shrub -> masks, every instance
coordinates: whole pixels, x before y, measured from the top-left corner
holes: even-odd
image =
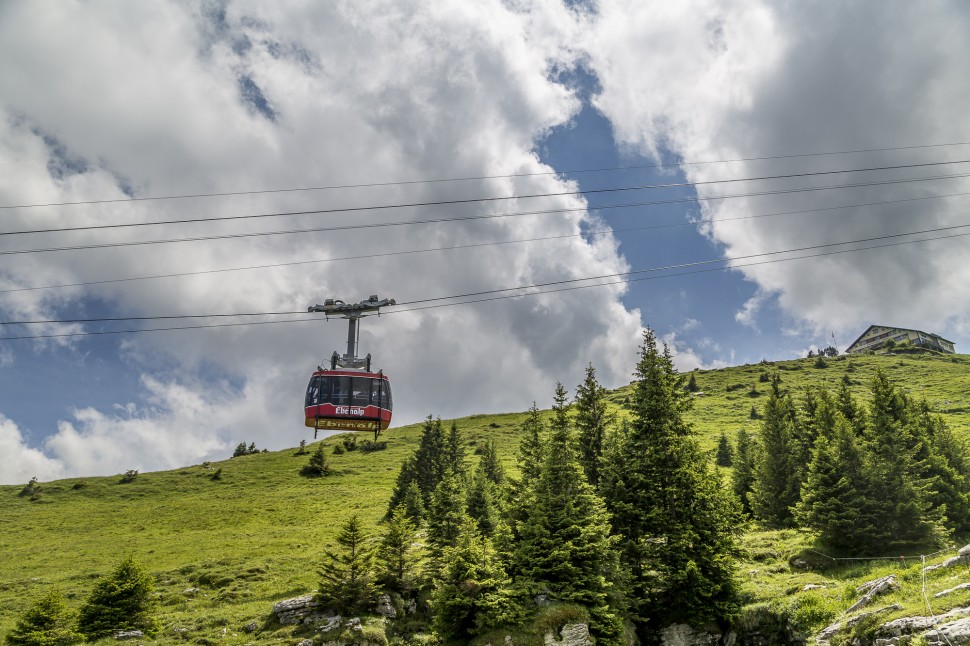
[[[341,440],[344,448],[348,451],[353,451],[358,448],[357,441],[357,436],[353,435],[346,435]]]
[[[338,445],[334,445],[333,452],[334,455],[341,455],[345,453],[346,451],[342,444],[336,444]]]
[[[750,419],[755,420],[761,419],[761,415],[758,413],[757,408],[753,405],[752,404],[749,415]]]
[[[52,591],[39,599],[23,614],[7,637],[6,643],[12,646],[63,646],[83,641],[83,636],[75,630],[75,616],[68,608],[62,595],[56,591]]]
[[[119,630],[140,630],[148,636],[154,635],[159,629],[159,622],[155,615],[157,608],[157,601],[154,595],[154,582],[148,572],[135,562],[132,556],[128,556],[108,575],[100,579],[79,612],[78,629],[90,642],[110,635]]]
[[[219,468],[210,476],[210,479],[214,481],[218,481],[222,479],[222,470],[223,469]]]
[[[318,448],[311,456],[308,463],[301,469],[300,474],[309,477],[318,477],[330,475],[332,473],[332,469],[323,452],[323,446],[321,443]]]
[[[122,476],[119,483],[125,484],[133,482],[137,479],[139,474],[138,470],[128,469]]]
[[[759,382],[763,383],[767,383],[771,381],[770,375],[768,374],[769,373],[764,371],[759,374]]]
[[[18,495],[20,497],[31,497],[35,495],[40,493],[41,489],[38,483],[38,479],[36,477],[32,477],[28,483],[21,490]]]
[[[359,444],[359,449],[363,452],[371,452],[383,450],[387,448],[387,441],[374,441],[364,439]]]
[[[307,454],[306,446],[307,442],[306,439],[301,439],[299,446],[299,449],[295,455],[299,456]]]
[[[813,365],[816,368],[824,368],[828,367],[828,363],[825,360],[824,356],[821,353],[816,359]]]

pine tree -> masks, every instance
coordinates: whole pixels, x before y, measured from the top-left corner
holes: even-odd
[[[62,595],[58,592],[53,590],[38,599],[33,604],[18,620],[13,629],[6,637],[6,643],[12,646],[66,646],[83,641],[84,637],[75,630],[75,617],[68,607]]]
[[[780,392],[780,382],[777,378],[772,381],[772,389],[764,409],[760,435],[760,448],[755,462],[754,479],[749,500],[753,515],[770,528],[792,527],[794,521],[791,509],[799,500],[800,468],[795,462],[796,457],[795,423],[796,411],[790,396]]]
[[[795,509],[795,516],[800,525],[814,529],[823,543],[839,554],[852,555],[866,553],[878,540],[880,532],[876,509],[871,498],[872,483],[867,471],[864,455],[858,444],[848,421],[839,414],[834,431],[822,433],[818,436],[801,494],[801,499]]]
[[[754,463],[757,452],[754,441],[743,428],[737,431],[735,442],[735,452],[733,461],[732,488],[733,492],[741,504],[742,510],[746,515],[751,513],[749,497],[754,479]]]
[[[378,575],[380,583],[392,590],[402,593],[409,591],[414,584],[416,561],[413,544],[417,527],[407,514],[406,509],[402,504],[393,514],[386,524],[377,553]]]
[[[150,636],[154,635],[160,627],[156,615],[158,603],[154,596],[154,581],[150,574],[135,562],[133,556],[128,556],[108,575],[99,579],[88,598],[79,610],[78,629],[90,642],[109,635],[118,630],[139,630]]]
[[[521,485],[526,486],[533,480],[538,477],[540,467],[544,457],[544,445],[541,435],[543,426],[539,411],[534,401],[529,411],[526,419],[522,424],[521,428],[523,436],[519,446],[518,461]]]
[[[718,466],[725,467],[731,467],[733,463],[733,451],[730,443],[723,430],[720,435],[715,457],[715,462]]]
[[[371,606],[377,597],[373,569],[374,549],[367,545],[368,537],[358,516],[354,514],[345,522],[336,538],[339,549],[335,551],[325,549],[323,565],[319,571],[320,581],[318,590],[320,602],[326,607],[342,614],[354,614]]]
[[[466,512],[467,502],[462,475],[448,471],[431,496],[431,503],[427,511],[427,539],[430,559],[428,572],[433,578],[440,570],[445,549],[456,545],[463,527],[465,527],[469,519]]]
[[[488,478],[485,469],[478,468],[470,483],[467,498],[467,513],[476,523],[478,531],[484,536],[491,537],[499,521],[499,511],[497,485]],[[479,463],[480,468],[483,463]]]
[[[482,472],[485,478],[497,485],[504,484],[505,476],[503,467],[498,457],[497,444],[494,439],[487,439],[483,446],[480,460],[476,470]]]
[[[513,558],[520,585],[530,592],[547,592],[559,602],[578,604],[590,609],[591,629],[599,644],[618,640],[622,627],[617,605],[620,596],[614,585],[619,570],[614,538],[610,534],[610,522],[603,501],[587,481],[573,445],[565,412],[564,390],[559,384],[556,391],[552,429],[547,451],[538,477],[530,483],[529,502],[519,529],[520,539],[515,547]]]
[[[706,456],[700,450],[684,417],[692,402],[674,368],[668,348],[659,350],[652,330],[645,333],[631,398],[633,418],[629,430],[617,437],[602,477],[604,497],[613,516],[614,533],[620,537],[621,559],[629,577],[631,608],[640,638],[646,640],[660,626],[680,622],[700,623],[721,620],[734,614],[739,607],[734,572],[741,526],[739,510],[731,497],[721,489],[719,478],[710,470]]]
[[[489,630],[516,622],[520,618],[509,587],[509,581],[489,539],[479,535],[469,518],[459,532],[460,538],[455,545],[447,548],[442,556],[444,564],[432,597],[433,623],[436,631],[447,643],[466,644],[474,637]]]
[[[587,368],[584,382],[578,386],[575,399],[575,423],[579,436],[579,458],[588,482],[595,487],[598,486],[600,466],[603,453],[604,440],[608,428],[613,421],[613,417],[608,411],[606,396],[608,391],[597,382],[594,367],[590,363]]]
[[[465,451],[462,444],[461,435],[457,423],[453,421],[446,439],[446,443],[444,459],[444,467],[445,471],[450,470],[456,473],[465,474]]]
[[[867,447],[871,457],[869,472],[873,480],[873,499],[881,508],[882,521],[879,526],[887,533],[887,539],[899,544],[919,544],[938,538],[943,528],[943,509],[933,509],[931,498],[934,484],[932,477],[927,477],[926,455],[920,438],[914,437],[908,418],[908,405],[904,394],[896,389],[882,371],[878,370],[872,380],[870,408],[866,430]]]

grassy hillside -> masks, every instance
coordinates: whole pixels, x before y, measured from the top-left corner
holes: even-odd
[[[417,425],[390,430],[388,450],[371,453],[351,452],[333,456],[331,449],[341,438],[323,440],[336,475],[317,479],[300,477],[299,469],[309,458],[293,449],[247,456],[165,472],[141,474],[133,483],[121,484],[120,477],[72,479],[43,484],[36,499],[18,496],[22,486],[0,486],[0,631],[5,635],[31,600],[54,585],[67,595],[71,605],[78,606],[96,580],[129,553],[156,576],[162,603],[164,630],[158,642],[276,643],[291,636],[292,628],[263,628],[273,602],[314,590],[321,547],[331,541],[345,517],[358,512],[370,531],[376,531],[401,461],[415,449],[421,428]],[[738,427],[756,431],[758,422],[749,418],[752,405],[759,407],[769,385],[758,380],[762,371],[781,373],[784,387],[797,390],[812,384],[834,386],[847,373],[861,397],[874,370],[881,367],[898,383],[940,411],[960,438],[970,436],[970,356],[899,355],[831,359],[827,368],[813,368],[814,360],[798,360],[696,372],[699,392],[691,418],[705,446],[712,449],[722,429],[732,438]],[[911,614],[922,604],[914,561],[833,563],[807,552],[811,538],[802,532],[751,532],[748,538],[749,560],[741,565],[748,602],[793,606],[817,624],[850,606],[850,587],[887,569],[902,569],[905,583],[897,598]],[[458,421],[473,460],[474,446],[489,437],[497,440],[506,469],[513,469],[522,413],[470,417]],[[937,571],[930,580],[932,591],[953,587],[967,572]],[[970,593],[963,592],[933,603],[936,613],[970,600]],[[610,395],[620,415],[627,392],[623,387]],[[242,627],[254,619],[261,628],[256,634],[244,633]],[[825,589],[800,592],[807,583],[826,585]],[[221,468],[221,480],[211,478]]]

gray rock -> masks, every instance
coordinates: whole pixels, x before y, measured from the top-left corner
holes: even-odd
[[[948,644],[952,646],[959,644],[963,644],[970,643],[970,617],[963,618],[941,625],[936,629],[925,632],[928,644]]]
[[[310,639],[305,639],[299,642],[298,642],[297,646],[313,646],[313,641]]]
[[[592,646],[593,642],[592,643],[587,624],[565,624],[561,630],[561,639],[557,639],[554,633],[550,632],[544,636],[544,646]],[[510,643],[511,639],[509,638],[506,643]]]
[[[961,556],[970,556],[970,544],[964,546],[958,550],[958,555]]]
[[[919,616],[905,617],[888,622],[878,627],[875,632],[877,637],[892,638],[922,633],[932,628],[936,624],[956,619],[970,614],[970,607],[954,608],[944,614],[933,617]]]
[[[963,564],[970,563],[970,555],[964,555],[960,554],[946,560],[941,563],[929,566],[923,569],[928,572],[944,568],[948,568]],[[964,548],[961,548],[961,553]]]
[[[843,627],[849,628],[866,618],[878,614],[898,610],[902,607],[898,604],[894,604],[875,610],[859,614],[847,620],[844,624],[840,622],[836,622],[823,629],[816,638],[816,643],[821,644],[827,644]]]
[[[802,589],[803,592],[818,589],[825,589],[826,587],[827,586],[816,584],[806,584]]]
[[[397,612],[392,603],[390,596],[387,594],[382,594],[379,598],[375,610],[376,613],[386,618],[392,619],[397,617]]]
[[[895,575],[887,575],[887,576],[865,583],[857,588],[857,592],[864,595],[860,599],[847,610],[846,613],[851,613],[868,605],[875,597],[898,589],[899,585]]]
[[[970,589],[970,583],[964,583],[951,588],[934,594],[935,598],[941,597],[961,590]]]
[[[281,601],[275,604],[272,611],[279,623],[284,625],[306,623],[304,624],[317,623],[333,615],[319,610],[319,604],[312,593],[294,598]]]
[[[196,587],[191,587],[184,590],[183,589],[183,594],[187,596],[193,596],[199,593],[200,589]]]
[[[243,631],[247,633],[251,633],[256,631],[258,627],[257,621],[251,621],[243,627]]]
[[[719,643],[719,635],[714,635],[703,631],[697,630],[686,624],[673,624],[662,629],[661,634],[661,643],[665,646],[713,646]]]
[[[140,638],[144,636],[142,631],[138,630],[132,630],[130,631],[118,631],[114,633],[114,639],[118,640],[122,640],[135,639]]]

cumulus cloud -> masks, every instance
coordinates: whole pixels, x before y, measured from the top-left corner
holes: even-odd
[[[496,2],[333,3],[287,7],[254,2],[57,5],[43,8],[27,2],[5,4],[0,22],[0,162],[8,180],[0,186],[2,204],[52,203],[160,195],[393,182],[442,177],[489,177],[493,179],[262,194],[216,199],[121,202],[9,210],[5,224],[13,230],[316,210],[575,190],[537,160],[535,142],[574,116],[581,105],[571,89],[553,79],[583,56],[574,46],[582,21],[564,5],[539,1],[512,5]],[[26,235],[3,241],[10,250],[219,235],[558,209],[579,211],[446,223],[36,254],[23,254],[0,270],[0,283],[15,288],[313,260],[317,262],[265,269],[19,292],[0,301],[6,317],[52,318],[106,312],[122,316],[252,311],[295,311],[332,296],[354,301],[376,293],[405,303],[464,293],[622,272],[628,268],[609,235],[587,240],[579,235],[588,218],[581,197],[496,201],[437,208],[388,209],[143,228]],[[122,339],[112,360],[144,377],[145,400],[112,412],[82,407],[49,434],[45,449],[70,474],[168,467],[219,453],[237,437],[273,448],[296,444],[305,435],[300,411],[307,375],[335,349],[342,350],[347,328],[342,321],[147,334]],[[627,382],[640,332],[639,312],[622,306],[622,285],[481,304],[395,313],[362,322],[361,345],[393,379],[397,422],[415,422],[428,413],[447,415],[526,408],[532,400],[549,400],[556,380],[578,383],[590,360],[608,386]],[[337,258],[564,235],[556,240],[333,261]],[[84,351],[87,340],[64,341]]]
[[[601,0],[586,40],[590,64],[603,88],[594,103],[610,119],[619,142],[650,155],[672,154],[691,164],[720,160],[970,141],[970,127],[960,111],[970,98],[970,82],[964,63],[970,53],[970,13],[962,3],[859,2],[853,4],[695,1],[678,3]],[[734,265],[760,291],[738,314],[739,323],[756,327],[759,307],[767,297],[821,335],[833,329],[845,337],[871,323],[884,322],[947,333],[964,330],[970,313],[970,270],[962,260],[963,243],[956,239],[756,266]],[[833,175],[810,179],[719,185],[697,184],[698,196],[839,185],[842,189],[703,202],[704,231],[721,246],[726,258],[965,224],[966,197],[935,197],[968,191],[966,178],[847,188],[851,184],[964,173],[965,164],[932,168]],[[684,173],[691,182],[966,159],[966,145],[814,157],[685,166]],[[792,211],[789,215],[743,220],[735,218]]]
[[[41,480],[49,480],[62,476],[64,472],[62,464],[58,461],[50,458],[41,451],[28,445],[18,426],[11,420],[0,414],[0,451],[4,456],[4,460],[0,462],[0,483],[8,484],[25,483],[30,479],[35,477]]]

